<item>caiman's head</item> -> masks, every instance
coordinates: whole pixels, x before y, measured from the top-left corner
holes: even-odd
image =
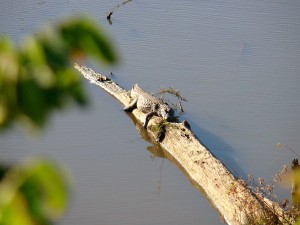
[[[169,120],[173,119],[174,115],[174,111],[169,105],[165,104],[164,104],[160,106],[160,111],[162,118],[168,120],[166,121],[171,121]]]

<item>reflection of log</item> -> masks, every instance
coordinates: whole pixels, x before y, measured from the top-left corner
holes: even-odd
[[[245,224],[249,218],[257,218],[267,213],[269,216],[274,210],[281,215],[281,209],[271,202],[256,196],[246,186],[242,181],[234,177],[225,167],[199,140],[195,135],[188,127],[185,123],[170,123],[165,126],[165,136],[160,144],[186,172],[195,183],[201,186],[209,199],[222,215],[228,224]],[[109,93],[124,105],[128,105],[131,99],[128,91],[122,88],[112,80],[85,67],[76,64],[75,68],[83,74],[83,76]],[[161,119],[157,117],[153,117],[149,122],[147,131],[150,136],[156,137],[156,132],[153,128]],[[142,123],[146,115],[135,108],[132,113],[137,120]],[[276,206],[276,210],[269,209]]]

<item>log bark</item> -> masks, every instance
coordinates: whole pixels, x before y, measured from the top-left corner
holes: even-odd
[[[209,200],[220,213],[227,223],[235,225],[240,224],[246,224],[250,219],[254,217],[258,218],[270,213],[279,219],[282,214],[282,209],[275,203],[253,193],[249,187],[241,180],[235,177],[201,142],[188,126],[186,122],[169,122],[164,127],[164,138],[159,143],[162,148],[172,156],[194,183],[201,186],[206,195]],[[99,86],[115,98],[121,103],[126,106],[132,101],[129,91],[125,90],[112,80],[86,67],[75,64],[75,68],[87,79],[92,83]],[[157,135],[156,125],[161,122],[161,118],[153,117],[149,122],[147,131],[150,136],[154,137],[154,142]],[[146,115],[136,108],[132,113],[135,118],[142,124]]]

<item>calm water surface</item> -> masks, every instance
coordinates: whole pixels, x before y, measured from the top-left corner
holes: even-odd
[[[18,3],[11,1],[3,1],[0,11],[0,31],[19,41],[45,24],[70,15],[83,13],[102,23],[118,48],[123,61],[115,68],[96,67],[98,71],[107,72],[114,71],[116,81],[129,89],[133,83],[138,83],[147,90],[155,91],[162,85],[176,87],[189,101],[183,106],[188,113],[183,117],[190,122],[195,133],[236,175],[241,176],[251,173],[256,177],[262,176],[268,181],[284,164],[288,164],[295,155],[277,148],[276,143],[281,142],[289,146],[299,153],[300,139],[300,1],[278,1],[263,2],[259,1],[155,1],[135,0],[116,10],[112,17],[113,24],[109,25],[105,18],[106,12],[121,2],[117,1],[33,1]],[[73,201],[67,214],[60,224],[92,224],[115,225],[119,224],[140,225],[222,224],[218,214],[203,195],[195,188],[174,163],[153,155],[151,144],[141,138],[131,120],[122,110],[121,106],[105,93],[86,82],[86,87],[91,97],[92,105],[84,110],[73,108],[53,115],[48,128],[41,135],[29,136],[17,128],[0,136],[0,152],[2,161],[15,162],[28,156],[38,154],[46,154],[56,158],[66,165],[73,175],[74,183]],[[288,191],[279,191],[279,195],[287,197]]]

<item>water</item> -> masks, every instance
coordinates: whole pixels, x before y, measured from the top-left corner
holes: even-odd
[[[116,81],[129,89],[133,83],[138,83],[147,90],[155,91],[162,85],[166,87],[171,86],[177,88],[189,101],[183,106],[187,113],[184,118],[190,122],[195,133],[236,175],[244,176],[251,172],[255,177],[263,177],[267,180],[271,180],[273,175],[296,156],[289,152],[277,148],[275,143],[280,142],[289,146],[299,153],[300,113],[300,4],[297,0],[284,3],[279,1],[265,2],[249,1],[245,2],[227,1],[133,1],[117,9],[112,16],[112,25],[108,24],[105,18],[107,12],[121,2],[117,1],[25,1],[19,4],[9,1],[3,2],[0,11],[0,32],[10,35],[15,41],[19,41],[42,25],[76,13],[86,14],[101,22],[114,41],[122,58],[121,64],[114,68],[95,67],[99,72],[114,72]],[[54,114],[48,127],[43,133],[32,137],[17,128],[1,135],[1,159],[10,162],[14,162],[30,155],[46,154],[56,158],[66,165],[73,175],[74,185],[73,201],[67,214],[60,224],[172,224],[222,224],[218,214],[203,195],[190,182],[174,163],[155,156],[149,149],[150,144],[140,137],[131,120],[122,110],[122,106],[101,90],[85,82],[93,104],[84,111],[74,108]],[[279,195],[284,196],[289,192],[280,191]]]

